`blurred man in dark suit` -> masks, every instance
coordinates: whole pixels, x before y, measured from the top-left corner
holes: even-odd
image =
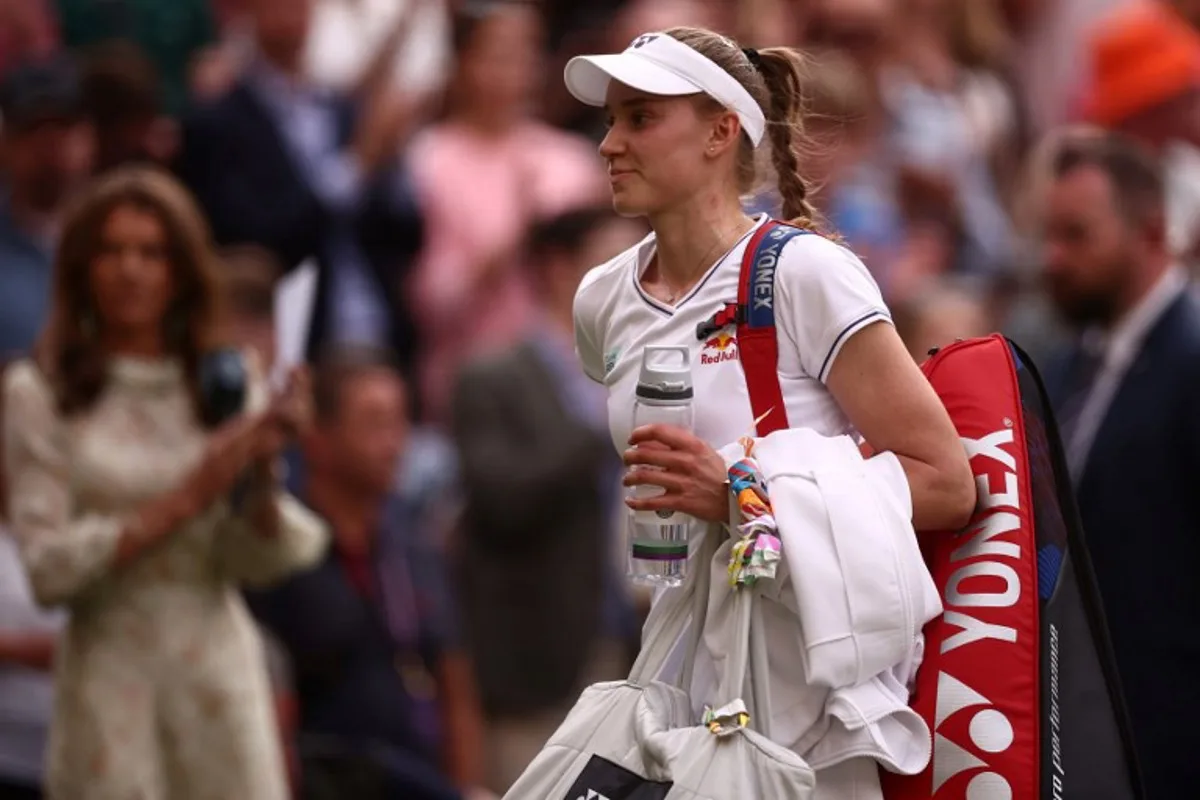
[[[574,354],[572,307],[574,294],[585,271],[619,253],[638,239],[640,229],[606,209],[573,211],[535,226],[531,239],[532,282],[540,296],[540,312],[520,346],[472,364],[462,373],[453,400],[453,421],[466,505],[461,527],[461,581],[466,637],[475,661],[489,724],[490,788],[503,793],[543,745],[587,683],[623,677],[628,669],[628,644],[637,642],[638,627],[622,576],[616,574],[613,539],[620,466],[608,434],[606,390],[585,377]]]
[[[1200,305],[1183,269],[1170,257],[1166,232],[1163,178],[1158,162],[1126,140],[1110,134],[1083,134],[1060,145],[1045,211],[1045,275],[1054,304],[1080,336],[1050,386],[1075,484],[1086,536],[1102,594],[1149,798],[1191,797],[1200,783],[1200,767],[1189,734],[1200,711],[1200,529],[1196,500],[1200,477]]]
[[[248,4],[255,37],[255,55],[245,73],[229,92],[185,119],[179,174],[200,200],[220,244],[254,243],[271,250],[288,271],[311,259],[319,265],[317,295],[309,349],[314,359],[326,345],[350,342],[393,349],[405,373],[415,354],[415,334],[402,293],[405,269],[422,244],[422,219],[399,161],[399,144],[412,118],[404,98],[382,91],[358,99],[313,87],[303,75],[303,54],[312,17],[312,0],[251,0]]]

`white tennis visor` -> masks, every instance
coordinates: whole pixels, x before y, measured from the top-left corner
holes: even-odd
[[[664,96],[679,96],[703,93],[710,96],[726,108],[735,112],[753,145],[757,147],[763,139],[766,123],[762,109],[745,88],[721,67],[689,46],[664,33],[647,33],[636,38],[626,50],[619,54],[576,56],[565,67],[564,78],[567,88],[576,99],[589,106],[604,107],[610,82],[614,80],[648,94]]]

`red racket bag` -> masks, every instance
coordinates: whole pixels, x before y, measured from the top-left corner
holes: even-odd
[[[933,755],[928,769],[916,776],[883,775],[886,800],[1130,800],[1143,797],[1127,716],[1059,437],[1042,382],[1029,358],[1002,335],[958,342],[934,353],[921,367],[946,407],[969,454],[980,500],[970,524],[962,531],[919,533],[921,548],[944,603],[944,614],[925,627],[926,649],[911,702],[933,732]],[[779,251],[789,238],[805,232],[779,223],[767,223],[750,241],[742,265],[738,303],[716,315],[698,335],[717,325],[736,323],[739,352],[760,437],[788,425],[777,375],[773,275]]]

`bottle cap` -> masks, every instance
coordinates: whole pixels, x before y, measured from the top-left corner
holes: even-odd
[[[690,349],[686,346],[647,346],[643,349],[641,370],[635,393],[638,398],[657,400],[686,400],[693,397],[693,389],[690,362]]]

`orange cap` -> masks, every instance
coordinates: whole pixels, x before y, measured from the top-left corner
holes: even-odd
[[[1086,119],[1099,124],[1112,125],[1177,97],[1192,89],[1200,88],[1200,35],[1182,18],[1163,2],[1144,1],[1121,9],[1107,16],[1093,29],[1089,44],[1091,83],[1084,99],[1083,110]]]

